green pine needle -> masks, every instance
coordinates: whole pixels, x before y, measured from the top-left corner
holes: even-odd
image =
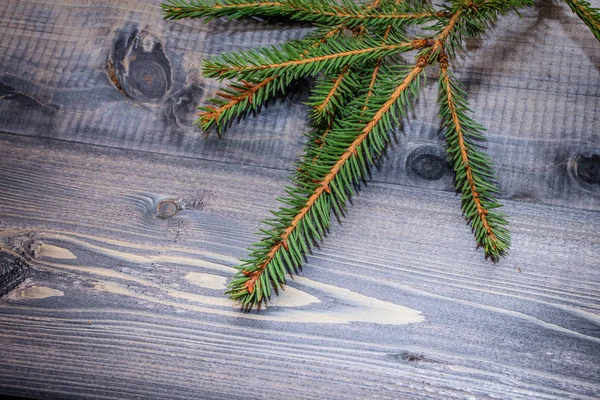
[[[199,118],[195,123],[206,131],[214,124],[217,128],[219,135],[234,119],[245,115],[249,112],[257,112],[265,102],[279,92],[283,93],[286,86],[282,84],[283,79],[277,76],[273,76],[258,82],[254,81],[244,81],[240,83],[232,83],[221,89],[216,95],[220,97],[209,99],[214,105],[199,107],[202,112],[198,114]]]

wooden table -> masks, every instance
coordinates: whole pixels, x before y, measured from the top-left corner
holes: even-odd
[[[276,205],[306,132],[306,82],[300,82],[288,95],[229,130],[223,138],[205,136],[193,127],[194,109],[214,94],[218,84],[202,78],[198,64],[209,55],[240,48],[263,46],[304,35],[306,26],[249,22],[163,21],[158,1],[6,0],[0,12],[0,256],[2,291],[20,284],[0,300],[0,393],[43,398],[196,398],[209,399],[344,398],[576,399],[600,397],[600,47],[584,25],[564,6],[547,1],[519,16],[507,15],[482,39],[469,42],[454,69],[469,91],[476,119],[485,125],[513,235],[511,255],[494,265],[484,260],[460,214],[434,108],[435,84],[426,89],[367,187],[353,201],[347,216],[308,257],[300,278],[296,276],[282,296],[260,313],[241,314],[222,294],[228,278],[252,241],[261,222]]]

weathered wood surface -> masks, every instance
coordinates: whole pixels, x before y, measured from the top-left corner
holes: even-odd
[[[373,183],[355,200],[345,224],[335,227],[323,245],[309,257],[302,277],[295,279],[287,293],[261,314],[240,314],[223,299],[222,288],[236,261],[253,238],[252,232],[284,182],[286,173],[265,169],[59,142],[2,135],[1,147],[9,150],[0,161],[3,173],[0,209],[6,227],[2,234],[3,246],[24,257],[33,267],[24,292],[15,291],[1,306],[0,328],[3,357],[0,392],[84,396],[138,396],[174,397],[192,394],[209,398],[272,398],[278,390],[292,397],[346,397],[421,398],[425,397],[582,398],[598,394],[600,339],[598,334],[600,213],[509,201],[506,210],[513,216],[514,247],[511,257],[492,267],[472,248],[471,237],[456,211],[456,198],[447,192],[416,191],[395,185]],[[175,201],[177,207],[159,206],[165,200]]]
[[[199,69],[201,60],[210,55],[239,48],[263,46],[302,36],[304,29],[253,22],[214,22],[205,26],[199,21],[163,22],[158,1],[12,1],[7,1],[0,27],[1,45],[0,69],[3,75],[0,84],[2,130],[13,133],[221,161],[289,169],[302,146],[306,122],[303,90],[291,91],[288,101],[273,104],[262,114],[235,127],[221,140],[216,137],[205,138],[192,126],[194,106],[213,96],[219,84],[202,78]],[[536,8],[524,11],[521,19],[515,14],[504,16],[484,39],[469,43],[469,57],[460,59],[454,70],[465,80],[477,120],[489,129],[489,149],[497,165],[503,197],[587,209],[600,209],[600,188],[578,178],[574,169],[576,157],[589,157],[600,147],[600,83],[600,50],[590,33],[569,10],[546,0]],[[415,108],[414,116],[398,136],[399,144],[388,154],[381,181],[425,188],[452,190],[452,178],[439,155],[443,154],[433,84]],[[422,156],[428,168],[414,161]],[[304,82],[296,89],[307,89]]]
[[[467,81],[477,116],[490,129],[490,149],[499,167],[514,243],[511,255],[495,266],[484,261],[461,217],[441,155],[438,127],[431,108],[421,101],[382,168],[354,201],[347,217],[309,257],[302,275],[264,313],[241,314],[221,296],[225,282],[282,190],[291,162],[299,151],[305,126],[302,85],[284,101],[230,130],[225,139],[204,138],[190,127],[194,105],[207,99],[217,86],[201,78],[196,67],[205,55],[246,46],[258,46],[301,35],[302,29],[249,23],[163,22],[156,2],[117,1],[5,2],[0,26],[0,267],[27,272],[27,280],[0,302],[0,393],[49,398],[489,398],[595,398],[600,396],[600,186],[597,181],[600,146],[600,52],[591,35],[564,7],[544,3],[519,19],[507,16],[486,39],[468,45],[477,57],[461,61],[458,71]]]

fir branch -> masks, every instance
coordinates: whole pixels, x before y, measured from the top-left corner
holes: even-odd
[[[307,104],[313,107],[313,119],[317,125],[329,123],[335,114],[335,110],[339,109],[341,104],[345,103],[345,99],[354,94],[358,84],[354,76],[355,74],[350,69],[347,64],[338,75],[334,79],[328,74],[318,81],[314,88]]]
[[[507,222],[503,214],[499,213],[495,209],[502,206],[494,197],[499,191],[492,180],[494,175],[490,157],[478,148],[478,142],[485,140],[483,132],[484,128],[472,120],[467,114],[471,112],[464,92],[451,76],[448,70],[447,60],[443,56],[440,65],[439,93],[440,113],[445,129],[446,148],[455,172],[456,188],[461,194],[463,212],[474,233],[478,245],[484,248],[486,256],[496,260],[505,254],[510,245],[510,236],[506,228]]]
[[[416,65],[408,72],[400,85],[395,85],[398,69],[388,68],[382,63],[383,55],[376,59],[367,94],[351,112],[332,129],[327,129],[323,132],[318,146],[310,146],[310,158],[299,165],[300,176],[293,179],[297,187],[287,187],[288,197],[278,199],[286,205],[274,214],[278,219],[264,221],[274,229],[262,232],[268,235],[251,250],[251,257],[243,262],[226,292],[233,300],[239,300],[244,309],[258,308],[270,298],[272,288],[285,285],[285,273],[294,274],[301,264],[302,256],[308,251],[313,241],[321,239],[329,225],[329,213],[332,208],[338,215],[342,215],[353,185],[357,184],[368,172],[375,159],[384,149],[387,142],[387,133],[392,129],[392,119],[398,122],[397,113],[404,113],[409,106],[408,97],[409,93],[415,94],[420,85],[419,77],[423,70],[430,62],[428,57],[421,55]],[[441,48],[458,20],[461,12],[456,12],[436,38],[435,44]],[[431,41],[419,38],[419,44],[415,43],[414,48],[431,47]],[[387,42],[391,28],[387,28],[383,42]],[[387,70],[382,79],[380,75],[383,67]],[[434,52],[435,48],[429,48],[425,51]],[[389,86],[396,86],[392,92]],[[381,82],[377,86],[378,77]]]
[[[318,43],[325,42],[329,39],[334,38],[343,32],[348,28],[343,24],[339,24],[332,26],[325,25],[323,26],[319,26],[307,35],[307,38],[314,38],[320,42]]]
[[[224,54],[206,61],[203,66],[204,76],[222,79],[237,78],[243,80],[261,80],[272,76],[281,75],[285,77],[284,81],[288,83],[301,76],[307,77],[316,75],[322,71],[327,72],[338,70],[347,65],[353,65],[385,56],[410,51],[423,45],[423,41],[400,41],[398,37],[391,43],[381,44],[381,40],[365,38],[359,40],[343,36],[331,40],[321,46],[311,49],[313,42],[309,40],[302,40],[285,43],[279,48],[275,47]]]
[[[186,18],[203,18],[208,21],[214,19],[222,17],[227,17],[230,19],[236,19],[246,17],[268,17],[285,15],[287,10],[284,3],[278,1],[258,0],[237,0],[221,1],[217,0],[213,1],[193,0],[169,0],[161,5],[163,12],[166,19],[175,20]]]
[[[227,291],[230,297],[240,301],[245,311],[266,304],[272,293],[285,284],[287,274],[297,273],[304,256],[315,242],[321,239],[328,229],[332,212],[343,215],[347,201],[387,145],[389,132],[410,107],[410,98],[417,95],[425,66],[440,62],[438,99],[448,154],[456,174],[456,186],[461,195],[463,212],[474,233],[478,245],[495,261],[508,250],[510,240],[505,217],[495,209],[501,206],[495,197],[497,192],[491,160],[477,145],[484,139],[482,127],[471,119],[465,93],[448,71],[448,58],[460,48],[463,39],[476,37],[486,30],[501,14],[533,4],[533,0],[447,0],[434,8],[429,1],[375,0],[365,5],[345,0],[171,0],[163,6],[167,19],[200,18],[280,17],[314,23],[318,28],[305,39],[286,43],[281,46],[223,54],[206,61],[202,70],[207,77],[239,80],[219,92],[213,106],[201,108],[199,123],[205,130],[215,124],[219,131],[235,118],[258,108],[277,91],[282,90],[294,79],[322,74],[309,99],[316,127],[309,134],[304,154],[296,165],[297,171],[291,179],[294,185],[286,187],[286,196],[278,199],[284,205],[273,213],[275,217],[264,221],[269,228],[261,231],[264,237],[250,249],[250,255],[240,266]],[[564,0],[589,27],[600,40],[600,12],[584,0]],[[421,28],[435,32],[431,37],[408,39],[402,31],[409,24],[418,24]],[[409,67],[399,65],[399,54],[419,49],[416,65]]]
[[[233,119],[241,116],[250,111],[257,111],[267,99],[279,92],[283,92],[289,81],[285,81],[278,76],[269,76],[261,80],[248,79],[239,83],[232,83],[217,93],[217,97],[210,99],[214,105],[199,107],[200,111],[196,124],[206,130],[215,125],[220,136],[223,130]],[[312,47],[317,47],[340,34],[346,27],[343,23],[321,33],[316,43],[312,43]],[[316,105],[317,111],[314,115],[319,123],[322,117],[330,115],[332,102],[339,101],[339,96],[333,93],[322,106]],[[333,89],[341,89],[339,95],[350,91],[352,76],[347,72],[345,81],[351,81],[347,83],[340,81],[340,86]],[[303,59],[311,53],[308,49],[298,56]],[[272,3],[250,3],[248,6],[267,5]],[[377,2],[366,6],[366,10],[378,5]],[[385,36],[389,33],[390,25]],[[236,4],[237,7],[245,4]]]
[[[428,63],[431,64],[437,61],[442,53],[448,51],[445,49],[453,49],[456,45],[455,43],[460,36],[460,31],[458,30],[458,26],[463,16],[464,10],[458,9],[453,12],[451,17],[446,24],[440,27],[436,27],[440,29],[439,30],[433,39],[429,39],[430,42],[428,46],[425,46],[420,55],[421,56],[426,58]],[[431,41],[433,41],[433,45],[431,45]]]
[[[388,2],[367,7],[349,0],[344,0],[339,2],[332,0],[284,0],[276,1],[254,0],[217,0],[213,1],[199,0],[171,0],[162,5],[165,18],[175,20],[183,18],[201,18],[208,20],[223,17],[234,19],[245,17],[283,17],[293,20],[318,24],[337,25],[342,24],[349,28],[361,25],[369,29],[384,26],[391,24],[399,27],[409,24],[420,24],[436,20],[440,17],[430,5],[418,3],[414,4],[409,2],[396,4]]]
[[[248,310],[255,306],[259,307],[270,299],[271,287],[285,285],[285,273],[293,274],[301,264],[302,255],[307,253],[313,241],[321,239],[329,225],[331,208],[341,215],[353,185],[357,184],[384,148],[391,125],[390,114],[404,109],[407,105],[409,93],[415,93],[420,85],[419,77],[426,64],[422,59],[405,74],[401,83],[390,93],[389,87],[396,81],[398,69],[392,69],[385,81],[372,97],[378,101],[372,101],[367,111],[362,107],[355,107],[356,111],[329,132],[327,141],[317,149],[318,164],[312,158],[303,163],[301,169],[306,179],[296,180],[297,187],[287,187],[288,197],[280,199],[286,206],[273,213],[278,219],[264,221],[273,228],[263,232],[267,236],[260,242],[256,243],[250,253],[251,257],[241,265],[227,292],[232,299],[240,301],[244,309]],[[366,103],[364,99],[356,103],[362,105]],[[382,93],[388,93],[383,102]]]
[[[264,103],[278,92],[284,93],[286,86],[280,76],[272,76],[266,78],[259,82],[251,82],[243,81],[240,83],[233,83],[216,94],[221,98],[213,98],[209,100],[219,107],[211,106],[197,107],[202,112],[198,113],[199,118],[195,122],[196,126],[201,126],[203,130],[207,131],[213,124],[216,125],[218,134],[222,135],[223,129],[235,118],[237,118],[249,111],[258,111]],[[337,26],[326,30],[316,37],[312,47],[317,47],[340,34],[344,30],[344,26]],[[302,56],[308,55],[310,51],[306,51]],[[230,100],[225,101],[221,99]]]
[[[198,114],[199,117],[196,123],[206,131],[215,123],[220,136],[223,129],[230,123],[232,119],[236,118],[250,110],[257,111],[266,100],[278,91],[283,91],[284,87],[281,84],[279,77],[275,76],[266,78],[259,83],[244,81],[240,83],[231,83],[215,95],[221,97],[211,99],[210,101],[221,106],[217,107],[212,106],[198,107],[202,112]]]
[[[596,39],[600,41],[600,9],[595,8],[591,7],[590,3],[584,0],[563,0],[568,4],[571,9],[589,28],[596,38]]]

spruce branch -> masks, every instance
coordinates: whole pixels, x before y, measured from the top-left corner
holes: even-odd
[[[313,107],[313,111],[312,116],[314,121],[317,125],[324,124],[328,124],[334,116],[335,112],[343,104],[345,99],[354,94],[358,84],[353,72],[347,64],[335,78],[328,74],[318,81],[313,90],[308,102],[306,104]]]
[[[271,298],[270,288],[285,284],[285,273],[296,273],[301,264],[302,256],[308,252],[313,241],[321,240],[329,225],[331,208],[341,215],[354,185],[358,184],[385,146],[394,116],[389,115],[405,110],[411,93],[416,93],[420,84],[420,76],[427,63],[421,58],[417,64],[405,73],[401,83],[390,93],[390,88],[396,81],[400,68],[390,68],[386,79],[376,88],[369,106],[365,98],[355,102],[355,111],[328,132],[327,141],[316,149],[318,164],[311,158],[299,166],[305,178],[296,182],[298,186],[285,188],[289,196],[278,199],[286,205],[274,213],[277,219],[264,221],[273,228],[263,232],[267,237],[254,245],[249,259],[243,261],[227,292],[231,298],[239,301],[246,310],[260,306]]]
[[[265,102],[279,92],[283,93],[287,85],[284,84],[283,79],[278,76],[272,76],[266,78],[259,82],[253,82],[243,81],[239,83],[232,83],[226,88],[222,88],[216,95],[222,98],[213,98],[208,100],[219,107],[211,106],[212,105],[197,108],[203,112],[198,113],[199,118],[196,120],[195,124],[202,127],[203,130],[208,131],[213,124],[217,126],[217,132],[221,135],[224,129],[232,120],[245,114],[249,111],[258,111]],[[316,39],[311,47],[317,47],[340,34],[344,28],[343,26],[336,26],[323,32]],[[308,50],[303,54],[308,55]]]
[[[311,49],[313,41],[309,40],[301,40],[285,43],[280,48],[276,47],[225,54],[213,58],[205,62],[203,68],[204,76],[221,79],[261,80],[273,76],[280,75],[284,76],[284,82],[288,83],[297,78],[314,76],[321,72],[329,72],[337,70],[347,65],[353,65],[378,58],[412,50],[423,44],[420,40],[409,41],[398,38],[392,43],[381,44],[381,40],[369,38],[362,38],[358,40],[351,37],[341,36],[328,41],[321,46]]]
[[[590,3],[584,0],[563,0],[568,4],[571,9],[589,28],[596,38],[596,39],[600,41],[600,9],[595,8],[591,7]]]
[[[478,245],[483,247],[486,255],[496,261],[505,254],[510,245],[510,236],[506,228],[507,222],[504,215],[495,210],[502,205],[494,198],[499,191],[493,181],[494,174],[490,157],[479,148],[478,143],[485,140],[483,132],[484,128],[471,119],[467,114],[471,112],[466,98],[466,94],[449,73],[447,57],[443,54],[440,61],[439,92],[438,99],[440,106],[440,115],[445,129],[446,149],[455,173],[456,188],[461,194],[463,214],[472,228]]]
[[[250,111],[256,112],[271,97],[280,92],[284,92],[287,85],[280,76],[270,76],[259,81],[254,82],[246,81],[231,84],[217,93],[217,97],[208,100],[214,104],[198,108],[201,110],[195,123],[206,131],[215,124],[220,136],[224,129],[234,118],[238,118]],[[331,107],[333,103],[339,101],[341,96],[350,92],[353,85],[352,75],[346,65],[343,81],[338,81],[337,85],[328,89],[333,90],[330,97],[324,99],[324,104],[318,104],[318,96],[313,97],[313,101],[316,111],[314,115],[318,123],[327,115],[331,116]],[[324,27],[311,35],[317,41],[312,44],[312,48],[317,47],[338,36],[348,27],[344,23],[330,27]],[[379,6],[379,1],[367,5],[364,9],[369,10]],[[384,36],[386,40],[393,25],[389,25]],[[311,51],[307,50],[300,55],[301,59],[309,55]],[[363,37],[365,31],[363,26],[358,36]],[[318,85],[313,92],[320,90],[320,86]],[[396,0],[396,5],[401,2]]]
[[[439,56],[442,50],[449,56],[454,57],[456,50],[461,48],[463,38],[476,38],[488,28],[490,24],[496,21],[498,16],[512,10],[517,10],[520,8],[533,5],[534,0],[453,0],[450,5],[446,5],[444,8],[446,14],[451,16],[449,21],[440,21],[431,28],[438,31],[435,43],[432,51],[428,51],[429,61],[434,62]]]
[[[504,13],[534,4],[532,0],[447,0],[435,6],[424,0],[375,0],[362,5],[348,0],[169,0],[163,7],[166,19],[240,17],[280,18],[313,23],[317,28],[304,39],[285,43],[281,46],[222,54],[203,62],[204,76],[225,80],[236,80],[219,91],[213,105],[202,107],[197,124],[206,130],[215,125],[219,132],[233,120],[259,108],[267,99],[285,88],[295,79],[318,77],[309,99],[314,127],[307,135],[307,144],[283,197],[277,198],[282,204],[265,223],[261,240],[254,244],[225,292],[247,311],[264,305],[286,282],[286,276],[298,273],[304,257],[329,229],[331,214],[343,215],[348,201],[389,143],[389,133],[405,116],[425,77],[425,67],[439,63],[438,100],[448,156],[455,172],[456,189],[461,195],[461,208],[479,246],[483,247],[486,257],[496,261],[507,252],[510,242],[506,218],[499,210],[498,191],[490,157],[479,147],[485,139],[483,127],[471,119],[467,95],[448,69],[449,59],[461,48],[463,39],[477,37]],[[599,39],[599,11],[584,0],[564,0]],[[421,32],[430,31],[434,34],[409,36],[403,29],[412,24],[420,25]],[[402,58],[410,51],[416,52],[416,62],[408,66]]]
[[[161,6],[167,18],[175,20],[183,18],[203,18],[207,20],[223,17],[234,19],[245,17],[283,17],[292,20],[330,25],[344,25],[349,28],[361,25],[369,29],[374,29],[391,24],[398,27],[405,26],[409,24],[421,24],[438,19],[439,16],[432,7],[424,3],[413,4],[409,2],[396,3],[388,2],[377,2],[375,7],[371,6],[365,7],[358,3],[348,0],[338,2],[333,0],[282,0],[278,1],[252,0],[217,0],[213,1],[199,0],[171,0]]]
[[[198,108],[203,112],[198,114],[199,117],[196,124],[201,126],[203,130],[207,131],[214,123],[220,136],[223,129],[235,118],[239,117],[250,110],[257,111],[265,101],[279,91],[283,92],[284,87],[281,83],[281,79],[277,76],[265,78],[265,79],[259,82],[242,81],[241,83],[232,83],[227,85],[227,88],[222,88],[216,95],[217,97],[209,100],[214,104],[219,105],[219,108],[211,105]]]

